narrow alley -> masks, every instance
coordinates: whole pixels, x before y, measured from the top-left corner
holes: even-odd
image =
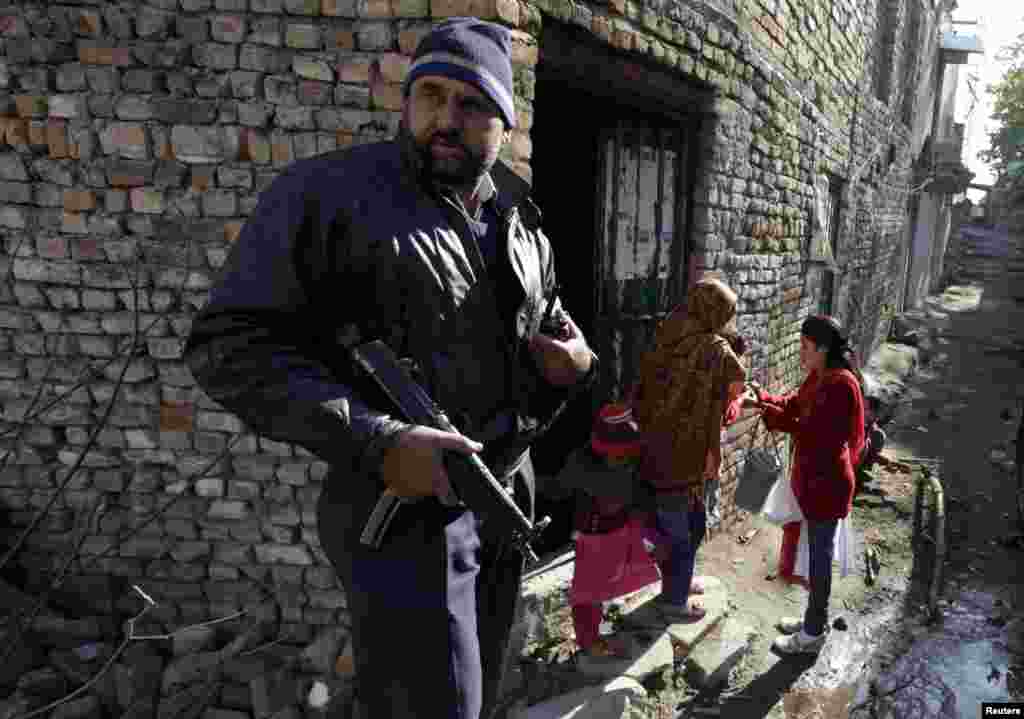
[[[870,374],[889,388],[886,458],[858,494],[853,515],[858,547],[851,575],[833,579],[833,634],[818,660],[781,658],[770,650],[776,620],[803,607],[804,590],[775,581],[774,572],[780,531],[756,515],[710,539],[699,560],[699,572],[718,578],[710,618],[682,632],[670,627],[668,638],[636,637],[636,656],[605,676],[603,693],[587,695],[564,653],[571,632],[550,618],[565,610],[557,588],[569,577],[570,557],[528,582],[528,596],[545,597],[537,618],[547,617],[546,672],[527,668],[529,706],[519,707],[522,719],[569,716],[570,706],[587,707],[585,716],[628,716],[631,700],[645,718],[721,716],[733,719],[806,719],[810,717],[965,719],[977,717],[981,701],[1020,701],[1024,680],[1024,596],[1022,592],[1022,528],[1017,512],[1016,435],[1022,422],[1024,362],[1024,238],[976,225],[963,227],[959,258],[949,285],[897,320],[894,333],[902,342],[885,345],[867,366]],[[922,536],[914,552],[913,504],[924,466],[941,481],[945,500],[945,548],[932,615],[929,599],[936,547],[927,538],[934,529],[924,500]],[[876,578],[866,579],[865,548],[881,556]],[[655,587],[623,601],[623,612],[641,605]],[[557,667],[562,660],[567,668],[559,682]]]
[[[1021,561],[1021,521],[1016,508],[1019,494],[1015,458],[1024,386],[1024,236],[1009,236],[1006,231],[971,225],[963,228],[961,262],[947,290],[927,298],[921,309],[908,315],[904,326],[916,329],[920,366],[897,401],[888,429],[887,458],[900,463],[926,462],[937,469],[945,492],[947,549],[936,622],[929,622],[922,611],[923,588],[908,587],[903,604],[878,605],[850,622],[850,632],[833,632],[832,645],[793,685],[774,708],[759,704],[753,696],[722,707],[722,717],[836,716],[841,706],[816,698],[816,692],[857,682],[847,707],[850,717],[972,719],[979,716],[981,701],[1021,701],[1024,681],[1024,565]],[[864,661],[865,672],[858,677],[858,661]]]

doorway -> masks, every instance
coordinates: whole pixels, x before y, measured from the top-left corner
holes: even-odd
[[[656,68],[641,69],[569,28],[546,22],[536,76],[531,134],[532,196],[542,212],[542,226],[553,246],[563,303],[601,358],[601,375],[590,389],[575,398],[544,438],[535,445],[533,455],[538,477],[537,514],[553,517],[538,551],[553,551],[570,541],[573,500],[549,480],[561,470],[571,451],[588,443],[593,414],[603,402],[623,396],[635,378],[638,359],[649,344],[656,324],[684,297],[693,177],[692,149],[697,129],[696,117],[673,112],[671,106],[697,108],[702,105],[691,96],[685,103],[677,97],[686,84]]]

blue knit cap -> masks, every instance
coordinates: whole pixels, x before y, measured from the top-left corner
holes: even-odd
[[[510,49],[511,43],[510,32],[502,26],[470,17],[458,17],[443,21],[421,40],[415,52],[411,66],[404,83],[404,90],[406,94],[416,78],[425,75],[438,75],[472,84],[497,104],[508,127],[516,126]]]

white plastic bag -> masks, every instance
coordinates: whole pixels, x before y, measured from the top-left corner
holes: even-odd
[[[776,480],[770,489],[761,512],[768,521],[780,525],[795,521],[802,521],[804,518],[792,489],[790,477],[784,476]]]
[[[839,564],[840,575],[843,579],[851,573],[851,558],[854,554],[854,538],[848,517],[840,519],[837,525],[834,541],[833,561]],[[795,562],[794,575],[810,580],[809,563],[809,549],[808,526],[807,521],[802,521]]]

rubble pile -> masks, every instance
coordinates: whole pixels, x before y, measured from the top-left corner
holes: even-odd
[[[340,627],[323,628],[311,643],[298,642],[280,633],[279,610],[274,602],[256,605],[229,617],[173,630],[146,616],[144,594],[140,592],[140,612],[134,616],[69,616],[46,608],[30,622],[36,599],[0,581],[0,656],[6,657],[0,664],[0,719],[47,717],[54,719],[299,719],[322,716],[348,716],[352,698],[354,673],[348,629]]]

